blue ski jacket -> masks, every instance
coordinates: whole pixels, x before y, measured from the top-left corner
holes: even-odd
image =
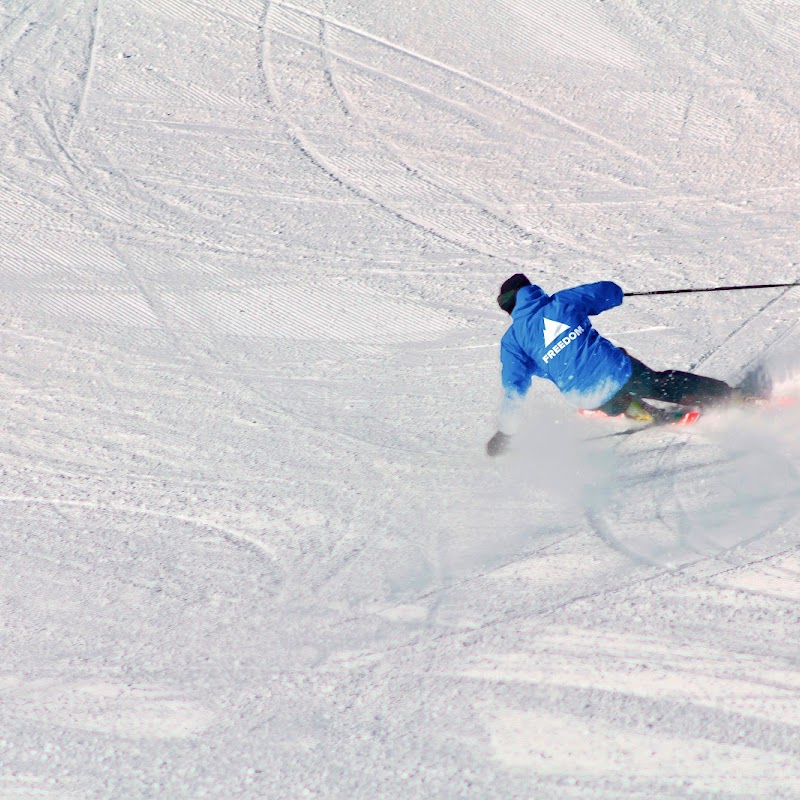
[[[611,281],[601,281],[561,291],[549,296],[536,285],[522,287],[517,294],[511,324],[501,341],[502,382],[505,394],[501,414],[501,431],[528,391],[534,376],[551,380],[571,403],[583,408],[595,409],[611,399],[628,380],[632,370],[630,357],[592,328],[589,317],[622,304],[623,290]]]

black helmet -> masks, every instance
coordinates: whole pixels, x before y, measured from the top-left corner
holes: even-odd
[[[501,286],[499,295],[497,301],[501,309],[510,314],[513,310],[515,305],[517,292],[521,288],[532,285],[530,281],[524,274],[518,273],[507,279]]]

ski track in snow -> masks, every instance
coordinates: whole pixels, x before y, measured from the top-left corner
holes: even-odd
[[[794,3],[590,3],[573,0],[402,6],[325,0],[255,2],[68,0],[59,4],[13,0],[0,13],[0,248],[0,386],[6,403],[0,448],[0,703],[0,798],[509,798],[800,797],[797,631],[800,573],[797,539],[800,456],[796,409],[704,420],[689,431],[654,431],[593,444],[597,424],[576,419],[545,391],[533,393],[515,454],[495,464],[482,455],[495,407],[500,319],[492,300],[506,274],[523,269],[550,290],[608,277],[634,290],[797,279],[800,17]],[[796,393],[797,290],[631,301],[598,319],[598,328],[654,367],[691,367],[734,381],[766,355],[789,375],[783,390]]]

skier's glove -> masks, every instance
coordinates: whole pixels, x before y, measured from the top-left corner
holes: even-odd
[[[486,452],[491,457],[495,457],[503,454],[509,449],[511,438],[511,436],[500,431],[497,431],[492,437],[486,445]]]

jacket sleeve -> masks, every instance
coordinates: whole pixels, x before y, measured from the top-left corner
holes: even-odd
[[[588,316],[595,315],[622,304],[624,295],[623,291],[619,285],[610,281],[601,281],[575,287],[558,292],[553,295],[553,299],[572,305],[584,312]]]
[[[531,385],[532,377],[538,373],[535,363],[519,348],[517,344],[504,338],[501,344],[500,352],[502,368],[501,376],[504,393],[498,418],[498,430],[507,434],[515,432],[519,418],[522,402]]]

